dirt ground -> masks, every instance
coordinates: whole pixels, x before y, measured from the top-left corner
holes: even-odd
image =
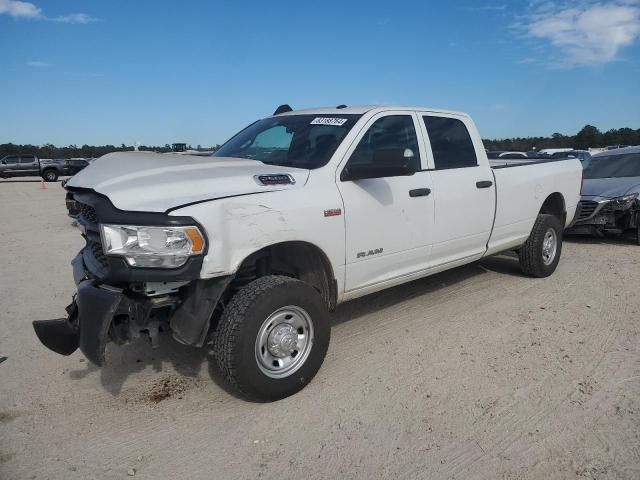
[[[274,404],[256,404],[237,399],[222,386],[207,350],[181,346],[166,336],[154,352],[146,342],[108,350],[109,365],[101,370],[89,365],[80,352],[64,358],[44,349],[32,331],[31,320],[61,317],[74,289],[69,262],[84,242],[65,214],[63,191],[58,183],[41,190],[37,181],[0,181],[0,356],[8,357],[0,366],[0,479],[166,479],[183,478],[194,479],[639,479],[640,471],[640,248],[623,239],[568,239],[557,273],[545,280],[521,276],[514,258],[500,257],[424,279],[343,305],[335,314],[331,345],[324,366],[311,384],[299,394]]]

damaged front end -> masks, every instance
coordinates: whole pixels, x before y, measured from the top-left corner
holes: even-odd
[[[627,195],[613,198],[583,198],[579,203],[575,221],[568,233],[604,235],[607,233],[622,233],[627,230],[638,229],[640,218],[640,202],[637,193]]]
[[[37,336],[46,347],[61,355],[71,355],[78,347],[93,364],[104,365],[106,346],[110,341],[120,345],[130,342],[143,335],[148,335],[155,346],[159,330],[170,330],[177,341],[187,345],[202,346],[206,340],[211,320],[221,297],[232,277],[222,277],[206,280],[198,279],[204,253],[190,258],[179,268],[142,268],[130,266],[122,257],[105,255],[99,229],[100,223],[147,225],[191,225],[195,222],[190,217],[172,217],[166,214],[127,212],[116,210],[106,198],[93,192],[75,191],[73,195],[79,212],[76,218],[87,244],[72,261],[74,280],[77,286],[77,292],[67,310],[67,318],[32,322]]]

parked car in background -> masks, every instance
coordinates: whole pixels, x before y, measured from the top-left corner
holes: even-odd
[[[626,148],[629,146],[627,145],[612,145],[610,146],[606,146],[605,149],[608,150],[614,150],[622,148]]]
[[[550,154],[550,158],[578,158],[581,162],[592,157],[589,151],[583,150],[570,150],[564,151],[557,152]]]
[[[88,166],[90,163],[90,159],[82,158],[70,158],[72,159],[63,160],[66,168],[66,175],[72,176]]]
[[[566,147],[564,148],[553,148],[543,149],[539,151],[539,154],[544,156],[545,155],[550,156],[556,153],[573,151],[575,149]]]
[[[37,156],[32,154],[20,154],[18,155],[8,155],[0,159],[0,178],[6,178],[30,176],[39,176],[48,182],[56,182],[59,176],[65,176],[72,175],[80,171],[88,165],[87,159],[41,159]]]
[[[550,155],[549,154],[549,158],[559,159],[564,158],[577,158],[581,161],[583,168],[586,168],[588,165],[592,156],[590,152],[585,150],[570,150],[568,151],[564,151],[556,152]]]
[[[497,158],[508,159],[526,159],[531,158],[525,152],[511,151],[506,151],[508,152],[503,152],[499,154]]]
[[[602,236],[608,233],[623,233],[629,231],[634,231],[636,241],[640,246],[640,147],[627,147],[604,152],[592,156],[588,165],[584,170],[584,179],[581,198],[574,226],[570,229],[568,233],[587,233]]]

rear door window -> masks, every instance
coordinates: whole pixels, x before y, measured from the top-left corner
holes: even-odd
[[[434,158],[435,167],[437,170],[470,167],[474,167],[478,165],[476,154],[470,135],[465,125],[461,120],[453,118],[430,116],[422,116],[429,137]]]

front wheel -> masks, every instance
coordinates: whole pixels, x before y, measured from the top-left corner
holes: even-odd
[[[326,304],[319,292],[309,285],[296,279],[282,276],[266,276],[251,282],[236,293],[226,307],[215,332],[214,341],[214,351],[220,369],[230,384],[248,398],[261,401],[273,401],[295,394],[310,382],[320,368],[326,354],[330,337],[330,323]]]
[[[540,278],[546,277],[552,274],[555,270],[559,261],[562,249],[562,239],[563,229],[560,221],[556,216],[545,214],[539,214],[536,220],[530,235],[525,244],[519,249],[519,261],[521,268],[525,274]]]
[[[42,176],[45,181],[50,182],[55,182],[58,178],[58,172],[52,169],[48,170],[44,171]]]

